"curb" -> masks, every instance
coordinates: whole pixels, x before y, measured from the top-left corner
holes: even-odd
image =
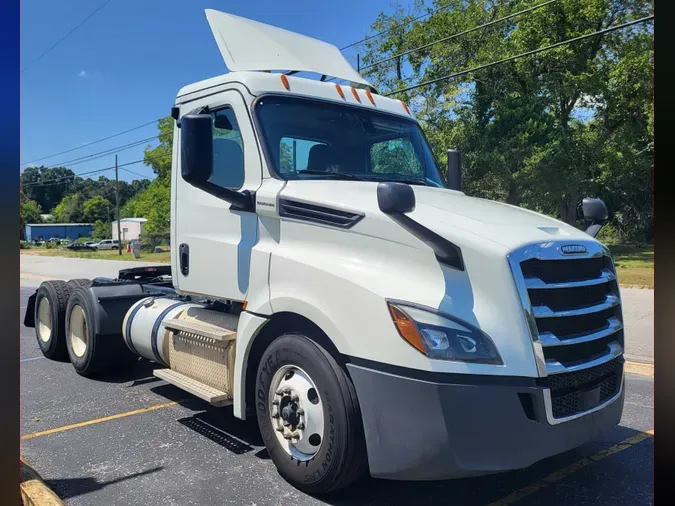
[[[48,487],[37,473],[26,461],[24,457],[20,457],[20,471],[21,479],[20,483],[21,499],[22,506],[65,506],[59,497]]]

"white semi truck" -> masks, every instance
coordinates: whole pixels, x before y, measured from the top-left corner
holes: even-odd
[[[209,9],[205,13],[230,73],[181,88],[175,100],[171,192],[171,265],[123,270],[116,279],[46,281],[31,297],[24,323],[35,328],[38,342],[47,358],[68,357],[77,372],[86,376],[135,365],[139,356],[160,365],[153,374],[217,406],[232,405],[235,418],[256,418],[268,452],[282,476],[298,488],[315,494],[344,488],[364,474],[387,479],[436,480],[518,469],[586,443],[621,420],[624,398],[622,313],[615,269],[608,250],[594,238],[608,216],[602,201],[584,199],[585,231],[523,208],[467,196],[459,190],[459,153],[450,152],[446,182],[421,129],[405,103],[379,95],[332,45],[281,29]],[[340,78],[351,85],[337,85],[326,78]]]

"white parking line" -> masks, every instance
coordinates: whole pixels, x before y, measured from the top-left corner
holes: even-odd
[[[24,362],[37,360],[45,358],[46,357],[40,356],[39,357],[35,357],[23,359],[20,360],[20,362]]]

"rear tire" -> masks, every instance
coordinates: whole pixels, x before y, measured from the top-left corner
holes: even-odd
[[[74,292],[78,287],[83,286],[88,288],[92,285],[92,281],[90,279],[78,278],[79,279],[74,279],[67,281],[67,284],[70,292]]]
[[[38,344],[43,354],[47,358],[55,360],[62,360],[67,358],[67,353],[65,331],[65,315],[69,294],[69,289],[65,281],[51,280],[42,283],[38,289],[35,302],[35,310],[34,314],[35,330]]]
[[[256,413],[261,434],[269,454],[282,477],[298,489],[311,494],[323,494],[333,492],[346,487],[364,475],[367,469],[367,457],[360,410],[355,390],[348,376],[328,352],[306,336],[295,334],[285,334],[272,342],[261,358],[256,377]],[[307,453],[308,444],[317,448]],[[296,433],[293,439],[285,439]],[[290,419],[291,425],[285,426]]]
[[[80,285],[71,295],[67,305],[65,323],[65,331],[67,351],[73,366],[78,373],[84,376],[91,376],[115,370],[119,371],[131,367],[138,361],[138,357],[133,354],[127,349],[120,329],[119,335],[101,335],[96,333],[97,323],[97,310],[88,287]]]

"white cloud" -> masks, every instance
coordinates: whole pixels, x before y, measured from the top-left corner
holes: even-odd
[[[83,70],[79,72],[78,77],[85,77],[87,76],[87,72],[84,70]]]

